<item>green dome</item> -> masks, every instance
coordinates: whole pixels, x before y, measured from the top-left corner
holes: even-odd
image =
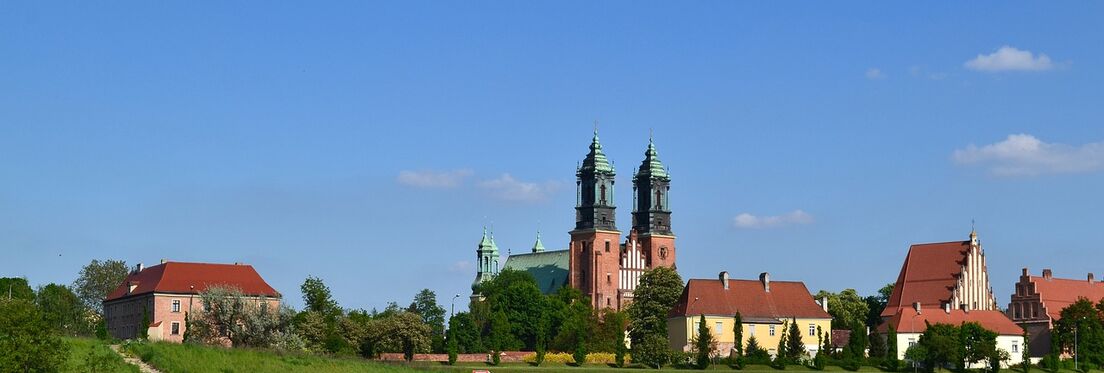
[[[669,176],[667,171],[658,157],[658,155],[653,142],[650,138],[648,147],[645,153],[645,157],[637,173],[637,177],[646,177],[664,179],[668,179]]]
[[[590,151],[584,160],[578,172],[591,171],[598,173],[606,173],[613,174],[614,172],[614,168],[610,164],[607,158],[602,151],[602,147],[599,140],[597,130],[595,130],[591,145],[590,146]]]

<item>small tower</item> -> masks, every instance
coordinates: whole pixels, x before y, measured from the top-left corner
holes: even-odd
[[[537,230],[536,241],[532,249],[532,253],[540,253],[545,251],[545,248],[543,244],[542,244],[540,231],[538,231]]]
[[[576,223],[575,229],[570,232],[569,284],[590,298],[594,308],[620,308],[618,295],[620,250],[619,245],[620,234],[615,223],[615,210],[614,195],[615,171],[602,151],[596,128],[589,152],[577,170],[577,190]]]
[[[472,284],[472,301],[482,299],[478,293],[478,285],[486,281],[493,279],[499,272],[499,260],[500,258],[497,246],[494,241],[493,233],[489,234],[484,226],[482,238],[477,248],[477,274],[475,279]]]
[[[675,250],[674,241],[675,237],[671,229],[671,213],[669,201],[670,181],[670,175],[660,160],[651,136],[645,153],[645,157],[633,178],[634,199],[633,210],[633,228],[639,235],[640,245],[646,256],[646,268],[653,268],[658,266],[675,267]]]

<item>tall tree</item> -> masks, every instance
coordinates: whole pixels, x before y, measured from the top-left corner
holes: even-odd
[[[701,314],[698,324],[698,329],[693,341],[696,363],[698,369],[707,369],[710,363],[710,358],[715,346],[716,342],[706,321],[704,314]]]
[[[321,279],[309,275],[301,286],[301,291],[305,306],[305,311],[313,311],[329,318],[335,317],[341,313],[341,309],[333,298],[330,290]]]
[[[634,300],[628,308],[630,336],[634,347],[647,343],[648,349],[639,354],[634,350],[633,359],[647,366],[660,366],[666,362],[668,357],[665,345],[662,349],[652,345],[658,339],[666,340],[667,336],[666,322],[669,311],[678,300],[682,292],[684,284],[678,273],[672,269],[664,267],[659,267],[646,271],[640,278],[639,283],[634,293]]]
[[[86,316],[86,307],[76,295],[65,285],[51,284],[39,288],[35,301],[42,312],[44,321],[48,325],[64,335],[91,335],[93,324]]]
[[[457,345],[460,353],[479,353],[486,352],[486,349],[480,341],[481,331],[472,318],[471,314],[467,312],[459,312],[450,319],[448,332],[451,339],[454,339]]]
[[[834,293],[823,290],[817,293],[816,299],[828,298],[828,312],[833,316],[832,325],[832,329],[849,329],[854,323],[858,322],[866,325],[867,318],[870,308],[866,301],[853,289],[846,289],[838,293]]]
[[[869,309],[866,324],[873,327],[881,323],[881,314],[885,308],[892,293],[895,283],[889,283],[878,290],[877,294],[865,297],[864,300],[867,304]]]
[[[886,343],[877,332],[872,329],[868,337],[869,357],[874,358],[878,358],[880,359],[886,357]]]
[[[5,298],[0,301],[0,362],[0,372],[50,372],[62,370],[67,360],[69,347],[62,341],[45,322],[37,307],[29,301],[22,299],[9,299]]]
[[[788,341],[789,337],[788,330],[789,320],[783,320],[783,324],[780,332],[781,334],[776,348],[775,363],[776,367],[783,368],[789,361],[790,354]]]
[[[923,357],[924,365],[930,369],[934,369],[938,367],[942,367],[948,364],[960,364],[962,360],[960,342],[957,327],[949,324],[930,324],[926,322],[926,328],[919,338],[918,345],[922,347],[917,350],[916,354]],[[912,352],[912,347],[908,352]]]
[[[958,331],[960,352],[958,354],[962,360],[960,366],[964,369],[972,364],[988,360],[995,355],[997,350],[996,345],[997,333],[986,329],[976,322],[967,322],[957,327]]]
[[[1101,309],[1095,308],[1094,303],[1084,298],[1082,298],[1060,311],[1061,318],[1055,322],[1052,331],[1052,343],[1055,353],[1061,353],[1078,354],[1079,360],[1097,363],[1104,363],[1104,324],[1101,319]]]
[[[73,290],[86,306],[97,314],[102,315],[103,311],[102,306],[103,300],[113,291],[122,284],[129,272],[125,261],[108,259],[103,261],[93,260],[87,265],[82,268],[73,286]]]
[[[739,356],[743,356],[743,328],[742,317],[741,313],[737,311],[734,317],[733,336],[734,334],[734,346],[733,344],[734,355]]]
[[[800,329],[795,318],[791,320],[787,333],[787,357],[792,361],[797,362],[806,353],[806,349]]]
[[[896,371],[899,366],[899,360],[897,331],[894,325],[890,324],[888,326],[887,341],[886,366],[888,371]]]
[[[443,352],[444,348],[444,336],[445,332],[444,319],[445,312],[444,308],[438,305],[435,293],[428,289],[422,289],[414,298],[407,310],[422,317],[424,323],[430,327],[432,332],[431,337],[432,350],[435,352]]]
[[[0,278],[0,299],[6,300],[13,299],[17,299],[29,301],[34,301],[35,295],[34,291],[29,285],[27,279],[14,277],[6,277],[4,278]]]

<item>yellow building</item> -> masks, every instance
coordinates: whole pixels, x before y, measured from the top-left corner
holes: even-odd
[[[811,356],[818,350],[818,327],[823,333],[831,335],[831,317],[825,308],[818,304],[802,282],[788,281],[771,281],[768,273],[762,273],[759,280],[729,280],[727,272],[721,272],[718,279],[693,279],[689,280],[678,302],[669,314],[668,323],[668,335],[671,348],[689,352],[698,329],[700,318],[703,314],[717,343],[716,353],[723,356],[729,354],[734,345],[734,317],[738,310],[742,319],[743,347],[753,335],[760,346],[773,355],[782,336],[786,331],[783,327],[784,323],[796,322],[802,335],[802,340]]]

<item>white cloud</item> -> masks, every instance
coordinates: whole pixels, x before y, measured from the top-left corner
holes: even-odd
[[[880,69],[876,68],[869,68],[865,73],[866,78],[872,80],[876,80],[883,79],[887,77]]]
[[[399,173],[397,180],[400,184],[423,188],[453,188],[458,186],[468,177],[472,175],[472,171],[467,169],[456,170],[440,172],[430,171],[414,171],[404,170]]]
[[[979,147],[972,144],[963,149],[954,150],[952,158],[956,163],[966,165],[981,165],[987,167],[991,174],[999,176],[1033,176],[1043,174],[1078,173],[1095,171],[1104,168],[1104,142],[1089,143],[1079,146],[1044,142],[1029,134],[1012,134],[1003,141]]]
[[[542,183],[519,181],[509,174],[502,174],[499,178],[483,181],[478,184],[480,187],[489,191],[493,197],[503,200],[519,202],[537,202],[546,200],[558,187],[557,183],[551,181]]]
[[[774,216],[758,216],[747,213],[742,213],[736,216],[733,220],[734,227],[742,229],[759,229],[781,227],[781,226],[801,224],[811,224],[814,220],[813,216],[799,209],[786,214]]]
[[[1021,50],[1007,45],[990,54],[986,55],[980,54],[975,58],[964,63],[964,67],[974,70],[986,72],[1017,71],[1043,71],[1052,69],[1054,65],[1051,60],[1047,55],[1041,53],[1036,56],[1032,52],[1025,50]]]

